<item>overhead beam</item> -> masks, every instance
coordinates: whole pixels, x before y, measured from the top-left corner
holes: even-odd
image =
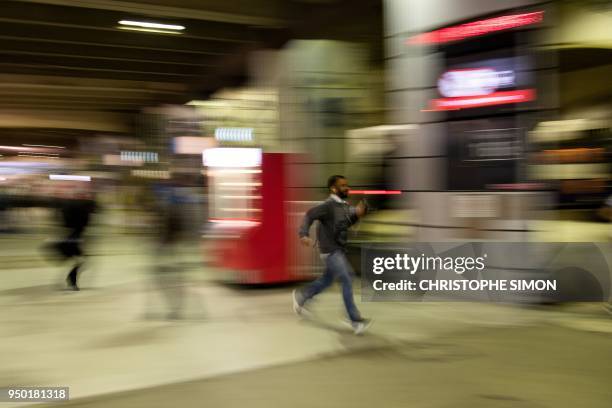
[[[37,57],[49,57],[57,60],[62,58],[84,60],[94,60],[109,62],[107,61],[125,63],[155,64],[167,66],[180,66],[203,67],[211,67],[217,65],[210,63],[179,62],[164,60],[141,59],[112,57],[106,57],[93,55],[79,54],[73,54],[58,52],[47,52],[33,51],[13,50],[4,48],[0,48],[0,55]]]
[[[109,26],[103,27],[89,26],[81,24],[75,24],[57,23],[40,20],[20,19],[0,17],[0,23],[30,25],[41,26],[65,29],[93,30],[107,32],[119,32],[120,28],[115,24],[109,24]],[[225,42],[236,43],[249,42],[252,40],[245,38],[226,38],[219,36],[215,37],[207,35],[198,35],[194,33],[193,26],[191,32],[180,32],[181,38],[187,38],[199,40],[219,42]]]
[[[30,4],[7,0],[3,0],[2,5],[2,12],[0,16],[0,21],[7,23],[16,23],[32,25],[44,25],[59,28],[78,28],[103,31],[114,30],[120,20],[133,17],[120,12],[104,11],[74,7],[65,7],[40,4]],[[243,25],[189,19],[171,20],[165,19],[159,22],[176,23],[187,27],[183,32],[183,36],[213,41],[230,42],[250,41],[248,29]]]
[[[97,100],[101,99],[110,100],[122,100],[149,101],[158,98],[169,98],[169,96],[161,94],[139,94],[135,93],[129,94],[125,94],[108,92],[104,93],[100,91],[96,92],[89,92],[74,90],[46,90],[25,88],[14,90],[6,90],[0,85],[0,100],[6,98],[14,99],[21,98],[36,98],[41,100],[63,98],[79,98],[87,100],[93,99]]]
[[[102,68],[82,67],[70,66],[55,64],[36,64],[4,62],[0,62],[0,66],[29,68],[38,69],[47,69],[65,71],[79,71],[100,72],[114,74],[121,74],[125,73],[130,74],[142,74],[151,76],[156,75],[163,77],[197,77],[200,75],[194,74],[173,73],[165,72],[144,71],[138,70],[130,70],[120,69]]]
[[[91,9],[109,10],[146,16],[155,16],[171,18],[191,19],[229,23],[275,27],[282,27],[287,24],[283,19],[279,18],[213,11],[198,9],[138,3],[136,2],[113,0],[15,0],[26,3],[31,3],[48,4],[62,6],[79,7]]]
[[[74,89],[90,91],[132,92],[155,93],[180,94],[184,93],[187,89],[186,84],[135,80],[129,80],[107,79],[87,77],[76,78],[41,75],[25,75],[22,73],[15,74],[7,73],[0,73],[0,89],[7,88],[18,88],[22,87],[35,88],[64,89]]]
[[[93,96],[79,95],[41,95],[6,93],[2,93],[0,96],[0,102],[5,103],[17,102],[18,103],[34,102],[55,103],[85,103],[98,102],[124,104],[141,104],[153,101],[155,98],[130,98],[125,96],[117,98],[111,96],[91,95]]]
[[[45,26],[36,26],[36,30],[25,25],[16,23],[5,23],[0,25],[0,38],[36,41],[91,45],[111,47],[120,47],[167,51],[189,52],[220,55],[228,53],[228,45],[222,43],[183,37],[178,35],[169,35],[138,32],[129,32],[117,30],[110,31],[102,35],[91,30],[74,28],[74,29],[59,30],[53,27]]]
[[[113,60],[162,63],[201,66],[209,66],[217,64],[214,56],[208,55],[195,54],[187,52],[159,51],[128,48],[114,48],[103,46],[75,44],[54,44],[51,48],[47,42],[13,40],[9,40],[0,38],[0,49],[6,52],[13,51],[18,52],[24,55],[41,55],[78,56],[86,58],[105,60]]]
[[[138,110],[143,107],[147,106],[147,104],[120,104],[99,102],[97,103],[57,103],[35,102],[14,102],[12,103],[0,101],[0,106],[4,109],[25,109],[23,108],[32,109],[42,107],[50,109],[77,109],[82,110],[82,109],[110,111],[124,111],[128,110],[131,111]]]
[[[85,57],[66,55],[61,56],[53,55],[53,53],[45,53],[48,55],[32,54],[27,54],[16,52],[0,50],[0,59],[5,63],[15,64],[34,65],[43,67],[47,66],[55,68],[59,67],[67,69],[75,69],[95,72],[99,71],[122,72],[152,74],[171,76],[198,76],[202,73],[203,66],[193,65],[171,64],[160,63],[153,61],[146,62],[100,59],[93,61],[89,58]]]

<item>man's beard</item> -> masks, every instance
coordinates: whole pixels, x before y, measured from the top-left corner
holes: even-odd
[[[348,191],[344,192],[341,191],[337,193],[338,197],[342,199],[346,199],[348,196]]]

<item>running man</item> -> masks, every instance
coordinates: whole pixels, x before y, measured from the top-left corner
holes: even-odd
[[[331,285],[335,279],[339,280],[342,286],[342,296],[350,324],[355,334],[362,334],[371,323],[371,319],[366,319],[361,316],[354,302],[352,287],[353,270],[346,256],[346,249],[348,229],[367,213],[367,209],[363,201],[356,206],[351,206],[344,200],[348,197],[349,189],[347,179],[340,175],[333,175],[328,179],[329,197],[326,201],[319,205],[310,209],[306,214],[299,232],[301,243],[305,246],[312,246],[312,242],[309,236],[310,227],[316,219],[320,222],[317,232],[317,239],[320,250],[320,256],[326,267],[322,276],[302,289],[293,291],[293,305],[295,313],[301,316],[305,311],[305,306],[308,301]]]

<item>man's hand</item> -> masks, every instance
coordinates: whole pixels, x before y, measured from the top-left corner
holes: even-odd
[[[362,217],[366,214],[367,210],[367,209],[366,205],[364,201],[360,201],[356,206],[355,208],[357,217],[361,218]]]
[[[312,240],[307,236],[300,238],[301,245],[309,247],[312,246]]]

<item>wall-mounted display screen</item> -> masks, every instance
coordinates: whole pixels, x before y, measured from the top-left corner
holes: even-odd
[[[496,57],[488,58],[484,55],[480,54],[467,57],[460,57],[448,59],[447,67],[437,80],[437,90],[440,98],[432,99],[428,110],[454,112],[477,108],[498,107],[502,105],[511,105],[529,102],[536,99],[536,91],[533,87],[533,77],[528,57],[524,56]],[[475,112],[474,114],[482,114],[482,112]],[[463,112],[461,116],[467,116]]]

